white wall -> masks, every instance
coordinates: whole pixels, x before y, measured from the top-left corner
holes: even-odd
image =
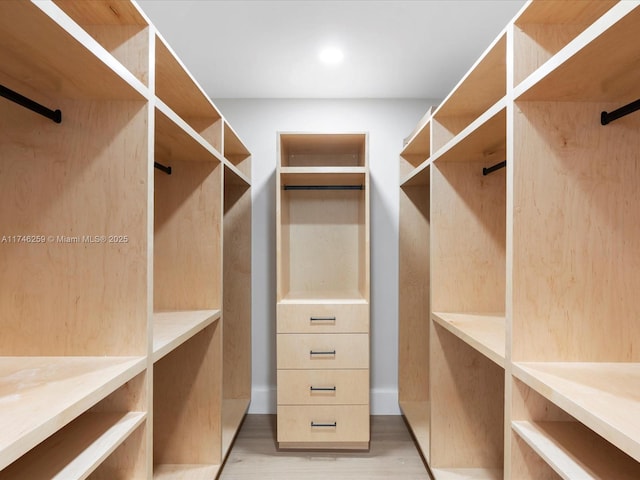
[[[275,251],[275,201],[276,131],[369,131],[369,154],[371,189],[371,414],[399,414],[397,399],[398,222],[398,155],[402,147],[402,141],[414,128],[429,106],[437,102],[426,100],[364,100],[218,99],[216,104],[252,153],[253,240],[252,251],[252,371],[253,379],[251,413],[276,413],[276,367],[275,300],[276,296]]]

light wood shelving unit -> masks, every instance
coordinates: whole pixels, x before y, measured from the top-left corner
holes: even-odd
[[[250,334],[251,156],[246,147],[136,4],[125,0],[74,1],[64,0],[34,2],[9,0],[0,4],[0,47],[5,59],[0,69],[0,84],[50,108],[63,111],[60,125],[5,99],[0,99],[1,245],[0,292],[0,404],[0,478],[60,479],[89,477],[97,479],[216,478],[250,402]],[[171,168],[171,175],[153,167],[156,163]]]
[[[636,321],[640,233],[636,220],[638,158],[640,115],[634,112],[607,125],[600,125],[600,112],[610,112],[639,98],[638,50],[632,40],[640,26],[639,1],[579,1],[553,2],[534,0],[527,3],[441,105],[427,113],[401,151],[400,230],[399,393],[401,407],[435,478],[580,479],[637,478],[640,474],[640,457],[638,325]],[[506,166],[485,175],[482,170],[506,160]]]
[[[277,174],[277,335],[278,413],[277,440],[281,448],[368,449],[369,443],[369,181],[366,133],[307,134],[303,133],[279,133],[279,156]]]

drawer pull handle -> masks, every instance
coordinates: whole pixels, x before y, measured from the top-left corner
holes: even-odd
[[[336,321],[336,317],[334,316],[311,316],[310,319],[311,322],[334,322]]]
[[[310,391],[331,391],[335,392],[337,390],[336,387],[337,386],[329,387],[318,387],[310,386]]]
[[[336,355],[336,350],[328,351],[317,351],[311,350],[310,353],[311,356],[318,355]]]
[[[329,423],[317,423],[313,421],[311,421],[311,427],[319,427],[336,428],[337,426],[337,422]]]

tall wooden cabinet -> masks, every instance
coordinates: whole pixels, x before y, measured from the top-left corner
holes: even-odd
[[[280,448],[332,448],[367,449],[369,442],[369,275],[369,179],[367,153],[367,135],[363,133],[321,134],[280,133],[278,137],[277,204],[277,384],[278,392],[277,437]]]
[[[0,478],[210,479],[216,476],[250,402],[250,155],[239,138],[135,3],[122,0],[7,1],[0,2],[0,79],[3,95],[14,91],[49,108],[61,110],[62,122],[58,123],[0,97],[0,431]]]
[[[439,107],[428,113],[401,151],[400,236],[399,403],[436,479],[462,478],[519,479],[628,479],[640,477],[640,390],[637,311],[640,256],[638,209],[640,111],[602,125],[601,116],[640,98],[640,51],[634,39],[640,26],[639,1],[535,1],[527,3]]]

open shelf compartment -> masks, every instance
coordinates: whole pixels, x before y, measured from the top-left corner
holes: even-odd
[[[198,133],[218,152],[222,152],[223,146],[223,117],[186,68],[159,34],[156,34],[156,56],[155,60],[156,70],[156,96],[167,105]]]
[[[514,21],[514,85],[516,86],[551,58],[618,2],[618,0],[571,0],[558,2],[533,1],[520,13]]]
[[[366,190],[287,190],[283,188],[280,193],[281,224],[279,228],[281,237],[280,300],[325,299],[368,299],[368,287],[365,281],[368,269],[367,254],[368,238],[365,243],[367,232]],[[330,176],[329,181],[339,184],[352,180]],[[313,178],[315,184],[324,183]]]
[[[430,207],[429,168],[421,175],[413,179],[422,180],[415,185],[404,185],[400,190],[399,248],[398,355],[398,396],[401,409],[416,439],[424,457],[428,460],[430,433],[429,357],[430,275],[429,269]]]
[[[188,340],[193,336],[216,321],[220,319],[221,313],[219,310],[205,310],[201,311],[189,311],[155,312],[153,316],[153,361],[155,362]]]
[[[222,413],[223,423],[222,456],[226,456],[247,410],[251,396],[251,225],[252,214],[251,205],[251,191],[248,185],[241,181],[233,170],[225,166],[224,175],[223,256],[223,323],[224,330],[223,341],[223,356]]]
[[[358,133],[329,133],[325,134],[317,133],[308,134],[298,133],[281,133],[279,137],[280,167],[367,167],[366,144],[366,135]]]
[[[637,387],[640,383],[640,363],[551,362],[521,362],[513,364],[514,375],[521,381],[610,442],[636,460],[640,460],[640,440],[636,434],[640,429],[640,397]]]
[[[144,85],[148,87],[149,83],[149,66],[150,62],[149,41],[149,24],[134,2],[127,0],[95,0],[91,1],[63,0],[53,0],[59,7],[113,56]]]
[[[430,421],[431,437],[429,464],[437,479],[455,478],[458,474],[463,478],[476,478],[472,475],[481,475],[477,478],[502,478],[504,459],[504,418],[505,370],[482,353],[437,323],[432,321],[431,340],[430,376],[433,387],[430,392],[431,402],[431,417]]]
[[[161,140],[162,135],[156,135],[156,162],[171,167],[171,174],[155,169],[154,264],[154,312],[197,310],[219,310],[221,306],[222,260],[222,201],[223,197],[222,174],[223,167],[219,160],[190,136],[181,134],[182,130],[171,127],[176,136],[170,134]],[[158,134],[167,131],[163,128],[176,125],[162,114],[157,113]],[[167,138],[176,138],[177,143],[165,143]],[[188,151],[193,154],[186,157]]]
[[[53,3],[35,3],[16,0],[2,1],[2,15],[0,19],[0,47],[4,53],[0,84],[17,91],[16,84],[22,88],[19,93],[47,106],[53,110],[62,108],[57,104],[60,98],[129,99],[144,99],[146,92],[142,84],[92,38]],[[23,90],[21,82],[29,86]],[[66,113],[62,109],[63,119]]]
[[[584,101],[628,102],[638,99],[637,85],[640,81],[640,73],[636,67],[638,55],[635,43],[640,16],[640,8],[636,2],[619,2],[552,57],[553,61],[548,61],[519,84],[514,93],[517,100]],[[610,6],[610,2],[603,2],[593,13]],[[583,2],[586,4],[602,2]]]
[[[154,363],[153,408],[154,413],[153,438],[153,452],[154,478],[182,478],[178,474],[192,473],[192,468],[205,474],[217,471],[222,463],[222,323],[214,322]]]
[[[493,43],[435,111],[431,119],[432,127],[432,151],[436,152],[480,116],[493,105],[506,95],[506,49],[507,39],[504,31]]]
[[[506,341],[505,320],[505,315],[471,314],[467,313],[463,314],[457,313],[433,312],[432,316],[433,320],[466,343],[503,368],[505,367],[505,345]]]
[[[512,378],[512,429],[511,477],[525,480],[552,479],[626,479],[637,478],[640,471],[640,463],[629,456],[572,416],[571,411],[560,407],[548,398],[550,390],[546,387],[541,395],[539,388],[532,388],[529,381],[525,382],[520,379],[525,377],[516,372],[517,377]],[[607,406],[602,408],[617,409],[612,403]]]
[[[488,174],[484,169],[497,160],[504,160],[506,139],[505,108],[497,108],[465,136],[434,160],[431,167],[431,257],[430,261],[432,276],[439,280],[432,283],[432,310],[438,312],[491,314],[505,311],[506,265],[506,167]],[[486,161],[496,156],[495,160]]]
[[[251,176],[251,154],[232,127],[225,121],[224,124],[224,150],[223,154],[225,159],[226,159],[233,165],[244,175],[249,179]]]
[[[407,176],[415,169],[428,160],[431,154],[431,125],[430,123],[432,111],[430,109],[420,122],[416,130],[409,136],[405,145],[400,154],[400,178]]]
[[[1,399],[3,406],[0,416],[0,427],[4,433],[0,439],[0,469],[4,468],[104,398],[109,395],[144,370],[146,363],[144,357],[1,357],[0,362],[0,378],[2,382]]]

